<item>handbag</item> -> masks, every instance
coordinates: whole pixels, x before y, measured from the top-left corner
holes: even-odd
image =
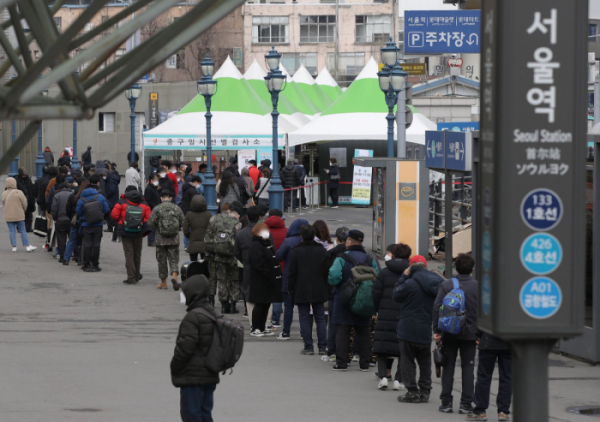
[[[441,378],[441,368],[445,366],[447,362],[447,351],[445,347],[439,342],[437,342],[435,347],[433,351],[433,358],[436,370],[436,374],[437,378]]]
[[[74,214],[73,218],[71,220],[71,225],[72,227],[76,227],[77,226],[78,216],[77,214]]]
[[[40,237],[47,237],[48,231],[48,223],[47,219],[45,215],[40,214],[36,216],[34,223],[34,227],[33,234]]]
[[[270,183],[271,177],[269,177],[267,181],[257,194],[253,197],[255,203],[258,203],[260,194],[261,194],[269,183]]]

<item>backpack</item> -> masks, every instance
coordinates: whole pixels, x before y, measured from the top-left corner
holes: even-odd
[[[372,258],[368,253],[365,263],[357,263],[352,257],[345,253],[338,255],[344,260],[351,263],[353,266],[350,272],[350,277],[347,282],[343,285],[340,294],[340,301],[343,305],[348,306],[352,312],[360,316],[367,317],[371,317],[376,313],[373,301],[372,291],[373,287],[373,282],[376,280],[377,274],[376,270],[367,262],[372,262]]]
[[[461,334],[465,326],[467,317],[466,316],[465,307],[466,301],[464,292],[460,287],[458,280],[456,278],[452,278],[453,288],[443,299],[442,305],[439,309],[438,329],[444,332],[455,335]]]
[[[91,199],[80,198],[84,201],[83,213],[85,218],[88,225],[94,225],[100,223],[104,220],[104,215],[101,203],[97,199],[100,193],[98,193]]]
[[[158,231],[161,236],[166,237],[175,237],[179,232],[180,222],[178,212],[179,208],[174,205],[170,206],[161,207],[159,219],[158,224]]]
[[[221,372],[224,374],[227,369],[232,369],[240,358],[243,350],[244,336],[244,326],[232,319],[224,319],[223,315],[220,315],[215,318],[211,313],[201,308],[196,308],[191,311],[208,317],[214,324],[214,331],[212,341],[208,351],[204,356],[204,364],[207,369],[215,374]]]
[[[126,232],[138,233],[141,232],[143,223],[143,210],[141,206],[139,206],[128,204],[126,208],[125,216],[123,225]]]
[[[220,224],[225,222],[223,218],[218,220],[213,220],[210,223],[204,239],[205,247],[206,252],[212,255],[234,256],[235,231],[235,224]]]

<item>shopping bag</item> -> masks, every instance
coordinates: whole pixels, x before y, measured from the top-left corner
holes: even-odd
[[[41,237],[46,237],[48,232],[48,224],[47,219],[45,215],[38,215],[35,219],[34,224],[34,228],[33,233],[38,236]]]

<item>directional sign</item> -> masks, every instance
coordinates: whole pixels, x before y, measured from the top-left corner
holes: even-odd
[[[472,136],[470,132],[462,132],[446,131],[446,168],[450,170],[467,171],[471,171],[472,159]]]
[[[545,319],[551,317],[560,309],[562,302],[562,292],[559,285],[553,280],[547,277],[538,277],[528,280],[521,289],[519,297],[521,306],[524,312],[529,316],[536,319]]]
[[[559,222],[563,214],[563,206],[562,202],[556,193],[548,189],[537,189],[528,193],[524,198],[521,205],[521,216],[525,224],[533,230],[549,230],[555,227]]]
[[[443,131],[426,131],[426,167],[430,168],[439,169],[445,169],[445,156],[444,158],[445,142],[444,137],[445,135]]]
[[[405,17],[404,21],[405,29],[404,42],[405,54],[437,54],[460,53],[480,53],[480,24],[481,14],[479,10],[462,10],[460,11],[405,11]]]
[[[469,132],[475,131],[479,130],[479,122],[437,122],[437,130],[443,130]]]
[[[553,236],[546,233],[537,233],[528,237],[523,243],[521,247],[520,254],[521,261],[524,267],[531,273],[539,275],[545,275],[554,271],[561,263],[563,253],[561,243]]]

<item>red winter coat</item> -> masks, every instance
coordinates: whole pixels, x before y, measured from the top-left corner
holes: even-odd
[[[169,171],[168,173],[167,171],[167,177],[173,182],[175,191],[173,196],[177,196],[179,187],[178,186],[177,176]],[[173,199],[175,199],[174,197]]]
[[[249,169],[249,175],[253,182],[253,186],[256,186],[257,182],[260,177],[261,172],[260,171],[256,166],[251,166]]]
[[[266,219],[265,224],[269,227],[275,246],[278,251],[286,237],[288,230],[283,219],[278,216],[271,216]],[[281,261],[280,264],[283,273],[284,267],[284,261]]]
[[[135,191],[131,191],[121,196],[121,198],[114,207],[111,213],[111,217],[113,220],[118,222],[117,229],[117,234],[122,236],[131,237],[144,236],[150,232],[151,230],[147,223],[151,213],[151,209],[145,202],[142,193],[136,190]],[[126,232],[123,227],[126,211],[128,205],[132,205],[141,207],[143,211],[142,217],[143,219],[143,224],[141,233],[136,233]]]

